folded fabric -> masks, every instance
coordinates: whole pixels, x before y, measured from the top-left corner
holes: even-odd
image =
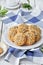
[[[8,53],[6,57],[5,56],[5,60],[9,62],[11,55],[12,55],[17,58],[19,58],[23,56],[24,55],[26,55],[26,57],[29,61],[33,61],[34,63],[38,63],[43,64],[43,53],[39,50],[41,49],[34,50],[36,51],[24,50],[25,51],[17,49],[11,47],[8,49]],[[30,58],[29,59],[29,57],[30,57]],[[41,58],[41,59],[40,60],[40,58]],[[35,62],[35,60],[36,60],[36,61]],[[41,61],[41,62],[40,63],[40,61]]]
[[[11,12],[7,14],[7,18],[5,17],[4,20],[2,20],[6,25],[7,23],[11,23],[12,21],[16,23],[23,23],[23,19],[20,17],[23,16],[27,20],[26,23],[33,23],[33,24],[38,24],[39,23],[40,24],[40,21],[42,21],[43,18],[43,11],[39,15],[35,16],[32,14],[32,12],[31,13],[25,14],[25,13],[27,13],[27,12],[24,13],[24,11],[21,10],[16,15],[13,12]],[[20,12],[21,16],[19,15]],[[35,15],[36,15],[36,12]],[[39,12],[37,11],[37,12]],[[24,14],[23,13],[24,13]],[[22,14],[23,14],[23,15]]]
[[[7,15],[7,19],[6,17],[3,21],[4,24],[8,24],[12,22],[12,21],[18,23],[18,24],[21,23],[25,23],[22,21],[24,21],[21,16],[22,16],[27,20],[26,23],[31,23],[36,24],[42,27],[43,27],[43,20],[42,22],[43,16],[43,10],[38,16],[34,17],[35,16],[31,15],[31,13],[25,14],[26,12],[24,14],[24,12],[20,10],[16,15],[12,12],[11,12]],[[21,50],[10,47],[8,50],[8,53],[6,57],[5,58],[6,61],[9,61],[12,55],[14,55],[12,56],[18,58],[23,56],[25,54],[28,59],[36,63],[38,63],[43,64],[43,54],[39,49],[35,51],[23,50]],[[20,12],[20,16],[19,14]],[[9,16],[9,14],[10,14],[10,15]],[[10,57],[10,58],[9,59],[9,57]],[[40,58],[41,58],[41,59],[40,60]],[[40,61],[41,61],[41,62],[40,63]]]

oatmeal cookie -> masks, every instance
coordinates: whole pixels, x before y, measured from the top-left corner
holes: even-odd
[[[14,38],[15,42],[15,44],[19,46],[23,46],[25,44],[26,40],[26,38],[24,34],[22,33],[17,33]]]
[[[3,52],[3,49],[1,47],[0,49],[0,54],[4,53]]]
[[[40,40],[41,36],[40,33],[36,32],[38,33],[35,35],[35,40],[36,42]]]
[[[30,31],[37,31],[40,35],[41,33],[41,31],[39,27],[35,25],[30,25],[29,28]]]
[[[20,24],[18,27],[18,32],[21,33],[25,33],[27,31],[28,27],[26,24]]]
[[[17,30],[17,26],[10,28],[8,34],[9,39],[13,42],[14,40],[13,41],[15,34],[16,36]]]
[[[36,42],[40,40],[41,36],[41,32],[40,28],[35,25],[30,25],[29,27],[29,31],[33,32],[35,35],[35,40]]]
[[[26,44],[27,46],[32,45],[35,43],[35,36],[33,32],[27,32],[25,33],[26,37]]]

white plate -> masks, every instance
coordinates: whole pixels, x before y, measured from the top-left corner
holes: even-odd
[[[13,6],[13,7],[7,5],[6,7],[6,3],[4,6],[8,9],[15,9],[20,7],[20,2],[17,6]]]
[[[15,48],[23,50],[24,48],[24,50],[28,49],[32,49],[37,47],[41,45],[43,42],[43,29],[41,28],[40,27],[41,31],[41,39],[33,45],[29,46],[18,46],[16,45],[8,39],[8,31],[10,27],[14,26],[18,26],[19,24],[12,23],[8,25],[7,24],[7,29],[5,29],[5,31],[3,35],[3,39],[7,45],[8,44],[10,46],[14,47]],[[28,24],[26,25],[30,25],[32,24]]]
[[[0,57],[4,55],[7,51],[8,50],[8,46],[3,42],[0,42],[0,46],[3,50],[3,52],[4,53],[0,54]]]

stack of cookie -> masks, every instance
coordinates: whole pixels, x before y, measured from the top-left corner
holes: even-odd
[[[12,27],[11,29],[10,27],[8,34],[8,38],[15,44],[19,46],[25,46],[23,45],[27,46],[35,44],[35,42],[39,41],[41,37],[41,32],[40,28],[35,25],[30,25],[24,24],[20,24],[20,25]]]

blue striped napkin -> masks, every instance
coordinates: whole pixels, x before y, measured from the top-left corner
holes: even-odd
[[[13,12],[11,12],[7,14],[7,19],[6,17],[3,21],[4,24],[8,24],[12,22],[12,21],[19,24],[19,23],[23,23],[23,18],[22,20],[21,16],[26,17],[24,18],[28,21],[25,23],[32,23],[38,25],[43,28],[43,11],[41,11],[39,15],[35,16],[31,13],[33,12],[25,12],[21,10],[15,15]],[[17,58],[21,57],[25,54],[29,60],[30,58],[29,59],[30,55],[33,59],[30,60],[34,61],[32,62],[39,63],[43,64],[43,54],[40,50],[38,47],[38,49],[36,48],[37,49],[33,51],[27,50],[21,50],[10,47],[9,47],[7,55],[5,58],[5,60],[9,62],[10,58],[12,55],[16,57]],[[20,16],[19,14],[20,12]],[[40,60],[40,58],[41,58],[41,59]],[[40,61],[41,61],[42,62],[40,62]]]

